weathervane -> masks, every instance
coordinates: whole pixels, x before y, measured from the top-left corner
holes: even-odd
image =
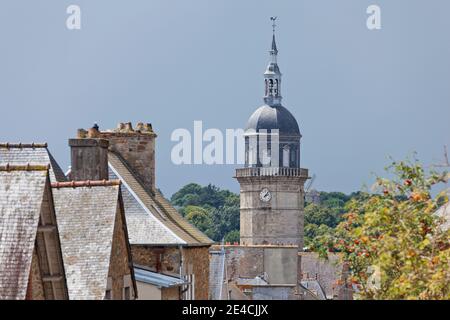
[[[275,22],[277,18],[276,16],[274,17],[270,17],[270,19],[273,23],[272,24],[273,29],[273,33],[275,33],[276,24]]]

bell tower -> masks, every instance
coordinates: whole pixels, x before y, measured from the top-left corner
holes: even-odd
[[[281,103],[281,73],[277,62],[278,54],[275,35],[275,18],[271,17],[273,32],[269,63],[264,74],[264,105],[257,109],[249,118],[245,132],[245,166],[236,170],[236,178],[240,185],[240,239],[241,245],[297,245],[300,251],[303,247],[304,207],[304,184],[308,177],[308,170],[300,167],[300,142],[301,136],[298,124],[294,117]]]

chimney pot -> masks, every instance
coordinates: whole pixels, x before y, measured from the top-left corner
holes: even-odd
[[[117,128],[118,131],[120,131],[124,130],[125,126],[124,123],[118,123]]]
[[[137,122],[136,131],[140,131],[141,132],[145,131],[144,124],[141,122],[139,122],[138,124]]]
[[[98,125],[94,125],[93,127],[88,130],[88,138],[98,138],[100,135],[100,133],[98,129],[99,129]]]
[[[77,138],[86,138],[87,136],[87,131],[84,129],[78,129],[77,134]]]
[[[125,125],[125,130],[128,132],[132,132],[135,130],[133,130],[131,122],[127,122]]]
[[[147,132],[153,132],[152,126],[151,123],[146,123],[144,126],[144,130]]]

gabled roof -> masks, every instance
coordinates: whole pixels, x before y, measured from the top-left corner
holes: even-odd
[[[173,206],[157,191],[151,195],[123,161],[114,152],[109,152],[108,157],[111,178],[116,178],[122,181],[122,190],[130,240],[131,244],[154,245],[208,245],[212,244],[212,240],[210,239],[181,216]]]
[[[40,168],[34,167],[35,170],[0,170],[0,300],[9,299],[25,299],[30,271],[33,253],[41,209],[47,178],[47,167]]]
[[[54,184],[52,188],[59,227],[64,264],[66,272],[68,290],[70,299],[83,300],[95,300],[104,298],[109,270],[115,220],[119,203],[119,181],[105,181],[103,185],[99,183],[86,182],[83,186],[79,181],[77,185],[69,182]]]
[[[63,171],[57,163],[48,149],[46,143],[33,143],[29,144],[15,143],[0,143],[0,164],[4,164],[8,163],[12,165],[29,163],[39,165],[50,165],[50,178],[51,182],[66,181],[66,178]]]

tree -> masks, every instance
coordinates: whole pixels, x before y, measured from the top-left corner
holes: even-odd
[[[185,216],[190,222],[212,239],[216,241],[220,241],[229,234],[236,239],[236,233],[231,234],[232,231],[239,231],[239,195],[233,193],[227,190],[222,190],[215,186],[210,184],[204,187],[194,183],[190,183],[182,188],[172,196],[171,201],[174,206],[176,206],[181,215]]]
[[[195,183],[191,183],[183,187],[177,192],[172,195],[171,199],[171,203],[176,206],[182,207],[188,205],[198,205],[200,199],[199,194],[201,193],[202,187],[199,185]],[[194,200],[195,196],[197,198]]]
[[[235,230],[228,232],[225,236],[224,241],[227,242],[232,243],[239,242],[240,240],[240,234],[239,230]]]
[[[232,231],[239,230],[240,226],[240,217],[239,196],[235,194],[232,194],[227,197],[223,206],[217,208],[212,211],[212,219],[214,234],[214,240],[219,241],[227,234]]]
[[[214,238],[214,229],[212,224],[212,220],[210,210],[197,206],[188,206],[182,209],[185,214],[185,218],[200,230],[206,234],[209,238]]]
[[[329,207],[323,204],[317,205],[319,204],[310,203],[305,209],[305,224],[325,225],[329,227],[334,228],[338,224],[340,217],[340,212],[342,209],[338,207]],[[343,208],[343,203],[342,206]]]
[[[434,196],[432,190],[436,189],[439,183],[447,182],[448,174],[434,171],[426,171],[418,161],[393,162],[387,169],[394,179],[377,178],[374,194],[360,193],[358,197],[351,200],[347,206],[348,212],[344,217],[344,221],[339,224],[334,242],[335,249],[343,252],[343,260],[349,264],[351,275],[349,282],[358,290],[357,297],[364,299],[450,299],[450,231],[442,228],[442,219],[435,214],[436,209],[449,200],[446,189]]]

